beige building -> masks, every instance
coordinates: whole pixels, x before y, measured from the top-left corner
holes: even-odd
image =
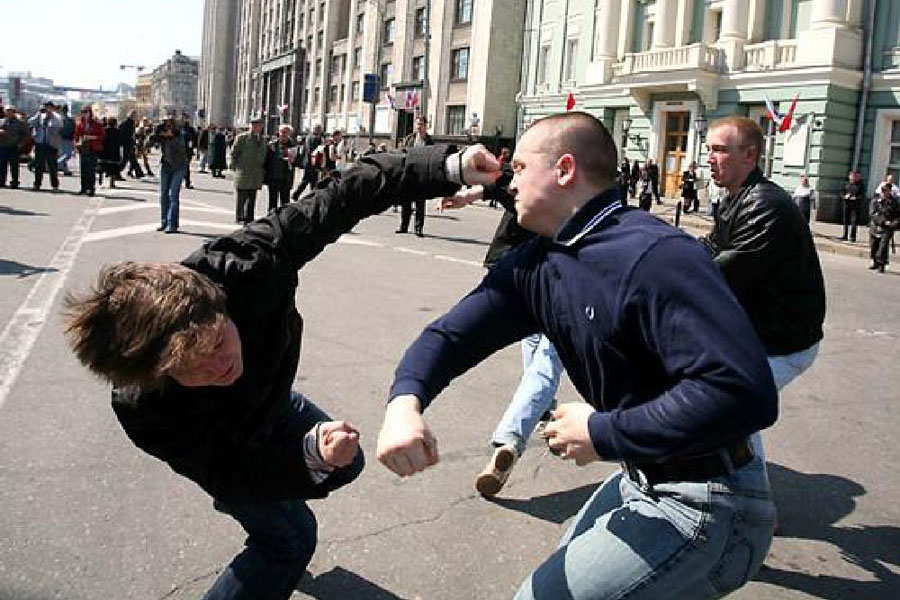
[[[239,0],[206,0],[204,7],[202,50],[199,68],[197,96],[199,122],[230,126],[234,123],[236,50],[238,35]]]
[[[138,74],[135,90],[135,108],[138,112],[140,118],[149,117],[153,114],[152,103],[152,74]]]
[[[525,4],[519,0],[384,0],[242,0],[239,8],[236,68],[235,125],[246,126],[254,113],[264,114],[269,132],[285,121],[304,131],[319,123],[328,130],[341,129],[352,134],[373,131],[381,138],[398,139],[411,131],[416,115],[426,114],[431,133],[439,135],[513,135],[515,128],[515,96],[519,86]],[[379,76],[376,103],[363,102],[366,74]]]
[[[150,116],[154,118],[161,118],[173,113],[179,116],[186,114],[194,119],[197,109],[197,91],[199,60],[184,55],[177,49],[173,56],[154,70],[151,76],[151,103],[153,112]]]

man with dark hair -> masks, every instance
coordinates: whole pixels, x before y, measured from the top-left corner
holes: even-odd
[[[413,207],[415,205],[415,217],[414,230],[417,237],[423,237],[426,207],[425,199],[418,199],[414,201],[409,199],[402,199],[400,203],[401,209],[401,221],[396,233],[407,233],[412,215]],[[408,148],[433,145],[432,137],[427,133],[427,119],[423,116],[418,116],[415,122],[415,130],[404,138],[402,148]]]
[[[28,138],[30,134],[27,122],[18,118],[15,106],[6,106],[4,117],[0,119],[0,188],[7,186],[7,174],[10,178],[10,187],[14,189],[18,188],[20,182],[19,167],[19,148]]]
[[[119,135],[122,147],[122,154],[119,172],[127,165],[128,169],[127,174],[137,179],[141,179],[145,176],[137,159],[135,149],[136,115],[136,111],[130,110],[123,121],[118,126]]]
[[[856,170],[851,170],[848,175],[848,183],[845,184],[842,199],[842,214],[843,232],[840,240],[845,241],[856,242],[859,211],[865,199],[865,191],[860,172]]]
[[[61,144],[61,134],[63,122],[56,113],[56,105],[51,101],[47,101],[36,115],[29,119],[29,124],[32,128],[35,144],[35,177],[33,185],[33,190],[37,191],[41,189],[44,171],[48,172],[53,192],[59,191],[58,165],[58,155]]]
[[[436,443],[420,412],[454,379],[498,349],[538,331],[552,341],[572,382],[587,402],[560,405],[544,432],[551,449],[581,465],[597,460],[621,462],[624,468],[605,481],[583,508],[558,548],[520,587],[517,600],[552,598],[717,598],[743,585],[761,566],[773,534],[774,509],[763,462],[752,453],[746,436],[775,422],[777,395],[762,345],[712,259],[696,241],[645,212],[621,206],[615,182],[616,152],[606,127],[587,113],[567,113],[541,119],[521,137],[512,162],[514,174],[510,187],[520,225],[539,235],[510,252],[491,269],[479,286],[425,330],[399,363],[378,442],[378,459],[398,475],[409,476],[438,462]]]
[[[238,231],[207,243],[178,265],[125,263],[104,269],[94,290],[82,298],[68,297],[67,336],[79,360],[114,385],[113,408],[126,433],[139,448],[169,464],[173,470],[197,483],[214,498],[214,507],[236,518],[248,534],[246,546],[209,590],[205,599],[289,599],[316,547],[316,520],[305,499],[323,497],[355,479],[364,465],[356,428],[343,421],[334,421],[300,394],[292,391],[300,355],[302,320],[296,308],[297,271],[362,219],[386,209],[398,193],[432,198],[454,193],[461,183],[486,183],[494,180],[495,159],[482,147],[469,148],[462,157],[446,146],[367,157],[343,176],[298,202],[283,206]]]

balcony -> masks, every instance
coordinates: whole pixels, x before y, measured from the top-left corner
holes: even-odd
[[[761,71],[791,67],[797,63],[797,40],[770,40],[765,42],[746,45],[744,49],[744,69],[748,71]]]
[[[612,66],[612,73],[615,78],[636,74],[680,70],[699,70],[717,74],[723,71],[723,59],[721,50],[703,43],[696,43],[685,46],[654,50],[638,53],[630,53],[625,55],[623,61]]]

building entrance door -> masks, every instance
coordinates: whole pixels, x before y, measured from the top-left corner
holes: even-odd
[[[678,197],[682,180],[682,174],[688,164],[687,153],[689,122],[690,112],[668,112],[665,119],[666,127],[664,136],[665,144],[665,154],[663,162],[662,185],[661,193],[667,197]]]

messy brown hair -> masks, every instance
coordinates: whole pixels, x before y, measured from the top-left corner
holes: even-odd
[[[182,265],[124,262],[102,268],[95,287],[83,296],[67,295],[65,300],[66,336],[78,359],[93,372],[116,386],[123,387],[153,388],[158,386],[169,371],[194,357],[212,352],[216,336],[209,333],[216,330],[225,322],[225,293],[207,277]]]

